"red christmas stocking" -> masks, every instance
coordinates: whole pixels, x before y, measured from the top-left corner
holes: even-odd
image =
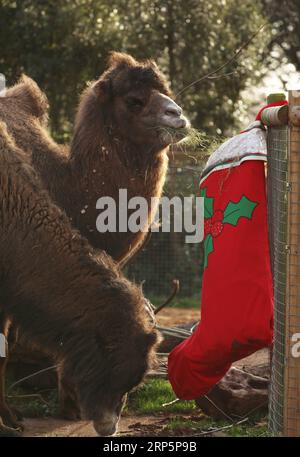
[[[207,393],[226,373],[233,362],[249,355],[259,349],[271,344],[273,333],[273,293],[269,251],[264,164],[266,157],[265,133],[261,127],[260,122],[256,122],[249,129],[225,143],[209,160],[200,186],[202,194],[205,198],[205,237],[204,241],[205,257],[202,290],[201,321],[194,333],[170,353],[168,366],[169,380],[177,396],[182,399],[195,399]]]

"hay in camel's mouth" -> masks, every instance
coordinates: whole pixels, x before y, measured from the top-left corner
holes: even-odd
[[[189,128],[184,129],[185,131],[185,135],[183,139],[181,140],[181,144],[186,146],[188,147],[195,148],[199,147],[202,148],[206,146],[208,141],[208,140],[205,134],[194,128],[189,127]]]
[[[193,128],[189,127],[190,128],[182,128],[178,133],[182,135],[176,136],[177,131],[170,131],[168,135],[173,135],[173,141],[170,143],[171,147],[171,151],[176,154],[179,151],[191,159],[193,159],[196,165],[200,161],[206,160],[209,155],[221,145],[225,138],[221,137],[210,137],[205,133]]]
[[[180,143],[180,145],[189,148],[195,149],[199,148],[203,149],[206,145],[208,141],[206,135],[196,129],[189,127],[177,128],[177,129],[169,127],[164,127],[161,131],[168,135],[172,138],[172,143]]]
[[[190,129],[189,127],[176,128],[167,126],[161,126],[157,129],[158,131],[158,135],[159,135],[165,139],[167,143],[174,144],[179,142],[186,138],[189,133]]]

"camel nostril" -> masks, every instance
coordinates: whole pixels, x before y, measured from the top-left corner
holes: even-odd
[[[165,112],[165,115],[175,117],[180,117],[182,114],[182,109],[179,107],[175,107],[171,106],[173,107],[168,107]]]

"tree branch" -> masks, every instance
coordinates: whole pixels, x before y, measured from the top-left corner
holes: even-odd
[[[218,73],[227,66],[229,65],[238,59],[238,58],[242,53],[253,41],[258,34],[264,29],[266,25],[270,25],[268,24],[270,23],[266,22],[255,32],[252,34],[246,42],[242,44],[231,58],[214,70],[205,75],[198,79],[192,82],[176,94],[176,97],[180,95],[185,91],[190,88],[206,79],[213,79],[212,77]],[[223,75],[227,77],[227,74]]]

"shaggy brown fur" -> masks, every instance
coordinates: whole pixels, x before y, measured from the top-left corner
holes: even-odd
[[[161,108],[159,94],[171,95],[166,80],[153,61],[138,62],[129,55],[114,52],[110,58],[107,69],[97,81],[89,85],[82,95],[76,118],[73,140],[70,149],[59,145],[53,141],[39,121],[45,118],[47,107],[45,97],[39,90],[34,82],[27,77],[23,77],[19,84],[7,91],[6,97],[0,99],[0,118],[6,122],[9,131],[20,148],[30,156],[34,167],[39,173],[44,186],[58,205],[65,210],[72,223],[90,242],[94,247],[103,249],[116,260],[125,262],[141,244],[145,236],[145,232],[133,233],[128,232],[100,233],[96,231],[96,220],[99,212],[96,208],[96,201],[103,196],[112,196],[118,203],[118,193],[120,188],[128,189],[128,198],[139,196],[145,197],[149,202],[151,197],[161,195],[167,169],[168,160],[167,155],[168,145],[173,141],[177,141],[184,136],[181,129],[171,135],[158,125],[156,117]],[[141,119],[146,116],[148,124],[142,124]],[[149,215],[148,226],[153,218],[153,213]]]
[[[120,410],[123,396],[141,381],[154,355],[153,350],[157,341],[157,337],[144,306],[144,298],[140,289],[126,280],[112,260],[103,252],[96,253],[80,235],[72,229],[68,219],[60,209],[52,203],[47,192],[43,191],[40,182],[22,151],[15,145],[4,124],[0,122],[0,187],[1,191],[0,210],[0,310],[19,327],[32,343],[56,358],[62,372],[75,387],[83,416],[93,421],[98,433],[112,433]],[[6,410],[0,411],[4,423],[0,429],[7,434],[13,414],[1,398]],[[1,396],[5,395],[2,387]]]

